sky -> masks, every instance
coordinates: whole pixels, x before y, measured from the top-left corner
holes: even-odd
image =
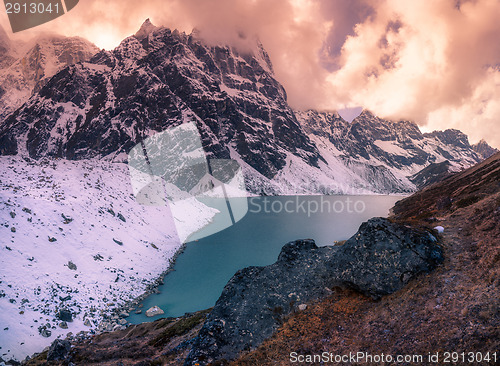
[[[414,120],[425,131],[452,128],[461,129],[473,143],[483,139],[500,149],[500,0],[204,0],[80,0],[78,6],[61,18],[28,31],[12,34],[5,13],[1,12],[0,23],[13,39],[22,39],[47,31],[71,35],[79,35],[92,41],[101,48],[112,49],[124,38],[136,32],[145,19],[150,18],[153,23],[189,33],[196,27],[209,43],[238,45],[238,33],[258,37],[270,55],[277,78],[287,90],[290,105],[297,109],[339,110],[343,108],[361,106],[384,118]]]

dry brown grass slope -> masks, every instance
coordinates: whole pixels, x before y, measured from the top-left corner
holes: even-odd
[[[387,354],[424,355],[424,361],[429,353],[440,352],[440,364],[446,352],[497,352],[497,360],[500,352],[500,154],[496,154],[479,165],[451,177],[442,182],[433,185],[396,204],[393,210],[393,220],[431,227],[443,226],[445,230],[440,237],[445,256],[445,263],[429,275],[422,276],[398,292],[375,301],[354,292],[337,289],[330,298],[310,306],[306,310],[291,317],[275,335],[256,350],[242,357],[232,365],[290,365],[290,353],[309,354],[319,354],[325,351],[340,355],[352,352],[367,352],[373,355]],[[422,364],[435,364],[430,361]]]

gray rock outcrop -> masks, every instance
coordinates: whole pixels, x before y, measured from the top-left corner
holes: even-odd
[[[70,350],[71,350],[71,346],[70,342],[66,340],[56,339],[51,345],[48,351],[47,356],[47,361],[52,361],[65,360],[69,354]]]

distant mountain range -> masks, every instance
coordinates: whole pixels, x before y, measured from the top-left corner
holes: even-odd
[[[249,46],[243,51],[227,46],[208,46],[197,32],[188,35],[162,27],[155,27],[148,19],[136,34],[127,38],[113,51],[97,51],[94,45],[79,38],[43,38],[21,58],[12,53],[2,62],[6,65],[1,72],[8,76],[0,86],[3,91],[0,119],[0,155],[22,154],[32,158],[51,157],[78,160],[96,157],[124,161],[128,152],[148,136],[185,122],[195,122],[201,134],[203,146],[209,157],[237,159],[243,168],[247,190],[257,194],[338,193],[354,194],[411,192],[436,178],[436,171],[427,167],[440,163],[440,175],[470,167],[496,151],[483,142],[471,147],[465,134],[454,129],[423,134],[415,123],[408,121],[387,121],[365,111],[351,123],[346,122],[337,113],[293,110],[288,104],[285,90],[275,78],[270,58],[257,39],[241,39]],[[10,48],[7,38],[0,34],[0,47]],[[6,97],[6,91],[19,90],[18,97]],[[425,176],[426,172],[435,178]]]

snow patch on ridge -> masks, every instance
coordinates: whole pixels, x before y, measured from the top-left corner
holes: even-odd
[[[407,151],[396,144],[395,141],[387,141],[377,140],[373,142],[376,146],[390,154],[404,156],[408,157],[411,156]]]

